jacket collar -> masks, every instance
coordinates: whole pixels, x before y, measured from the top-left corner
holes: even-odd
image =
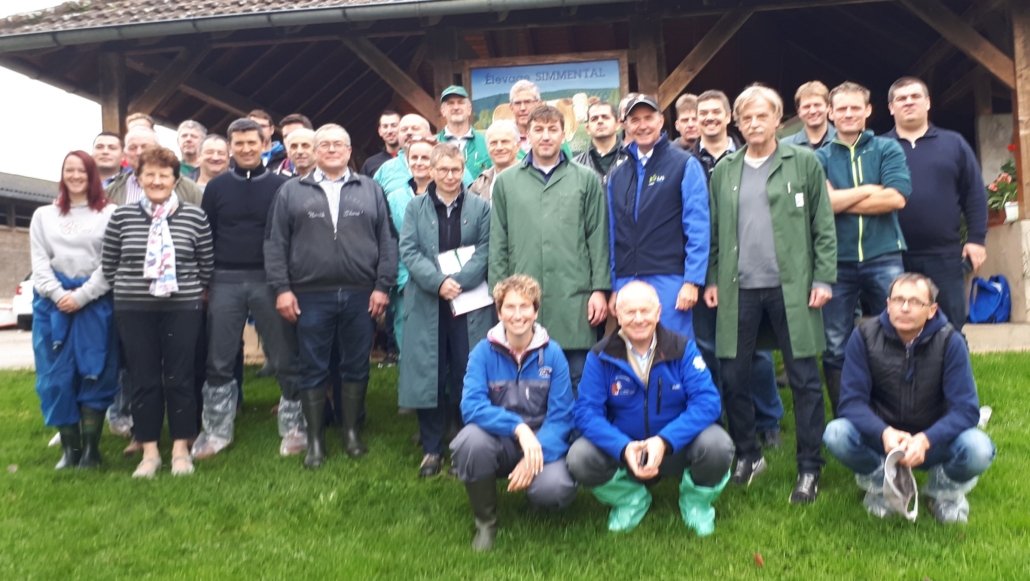
[[[938,128],[932,123],[929,123],[927,131],[918,139],[938,137],[939,133]],[[889,137],[895,139],[901,139],[897,132],[897,128],[895,125],[891,130],[884,134],[884,137]]]
[[[675,361],[681,359],[685,351],[686,343],[685,338],[665,328],[659,323],[656,328],[655,349],[652,366],[667,361]],[[599,355],[603,354],[616,361],[629,363],[625,341],[619,334],[620,328],[617,328],[614,332],[597,344],[592,351]]]
[[[857,149],[865,145],[873,139],[874,135],[873,131],[866,128],[860,135],[854,146],[849,145],[840,140],[838,135],[829,145],[836,145],[850,149]]]
[[[317,165],[314,169],[305,176],[301,177],[300,181],[305,184],[321,188],[318,181],[315,180],[315,176],[318,171]],[[358,173],[348,170],[346,179],[343,184],[345,186],[355,182],[359,181]]]
[[[652,160],[666,149],[671,146],[668,138],[667,133],[663,132],[655,143],[650,158]],[[638,146],[635,141],[630,141],[622,147],[622,151],[627,155],[632,157],[635,161],[639,161],[639,157]]]
[[[487,339],[494,348],[506,353],[519,364],[528,358],[529,354],[546,346],[549,342],[549,336],[545,328],[538,323],[534,323],[533,329],[534,334],[529,346],[523,352],[521,358],[516,356],[506,338],[506,334],[504,328],[503,323],[498,323],[487,332]]]
[[[937,313],[930,319],[926,323],[923,329],[914,341],[914,345],[919,345],[929,341],[935,334],[946,327],[950,323],[942,309],[938,308]],[[900,337],[890,321],[887,309],[885,309],[879,316],[878,320],[886,336],[896,340],[901,341]]]

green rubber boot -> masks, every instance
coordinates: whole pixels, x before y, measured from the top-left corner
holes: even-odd
[[[730,471],[728,471],[722,480],[714,487],[704,487],[695,485],[688,470],[685,470],[679,489],[680,491],[679,504],[682,518],[687,526],[695,530],[698,536],[708,536],[714,532],[715,520],[715,510],[712,503],[719,495],[725,487],[730,477]]]
[[[79,423],[70,425],[59,426],[59,430],[63,454],[60,460],[55,467],[55,470],[59,470],[77,467],[80,461],[82,450],[81,435]]]
[[[628,532],[632,530],[640,523],[650,506],[652,499],[651,495],[644,485],[630,479],[626,469],[619,469],[611,480],[592,489],[593,494],[600,502],[611,507],[608,523],[608,531],[619,532]]]
[[[100,467],[102,460],[99,449],[99,442],[105,419],[105,411],[91,408],[87,406],[80,406],[82,444],[83,442],[82,453],[78,466],[79,469],[90,469]]]

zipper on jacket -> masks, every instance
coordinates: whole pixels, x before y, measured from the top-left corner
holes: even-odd
[[[855,188],[859,187],[862,181],[861,162],[861,155],[856,160],[855,151],[855,146],[845,144],[849,150],[851,160],[852,178]],[[862,215],[858,215],[858,239],[857,243],[858,249],[858,261],[862,262],[864,258],[864,254],[862,246],[862,240],[864,228],[863,219]]]
[[[644,424],[646,437],[651,437],[651,434],[649,424],[649,409],[650,405],[649,400],[649,386],[644,383],[645,404],[644,409]]]
[[[660,416],[661,414],[661,409],[662,387],[662,380],[659,376],[657,383],[658,390],[657,399],[656,414]]]

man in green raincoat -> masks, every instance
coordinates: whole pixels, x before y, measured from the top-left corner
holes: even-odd
[[[723,399],[738,460],[731,480],[738,484],[747,484],[767,467],[755,436],[754,406],[749,388],[752,362],[763,314],[767,316],[784,359],[794,399],[797,439],[798,479],[789,500],[793,503],[810,503],[816,499],[821,468],[821,439],[824,428],[824,405],[816,354],[825,348],[821,308],[831,297],[831,286],[836,280],[836,234],[824,171],[813,153],[806,148],[777,143],[775,132],[782,116],[782,100],[773,89],[752,85],[739,96],[734,106],[734,117],[748,144],[716,165],[711,182],[712,243],[704,298],[709,307],[717,307],[716,353],[723,365]]]

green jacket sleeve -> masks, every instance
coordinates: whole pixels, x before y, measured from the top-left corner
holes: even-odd
[[[585,193],[586,197],[585,204],[586,211],[585,220],[587,250],[590,261],[591,291],[605,291],[611,289],[610,254],[608,235],[607,198],[601,186],[600,180],[592,170],[585,168],[578,168],[585,170],[579,173],[585,177]]]
[[[498,176],[495,182],[491,202],[492,203],[489,242],[490,249],[488,271],[488,285],[491,291],[496,284],[510,275],[508,229],[507,217],[505,180]]]
[[[812,185],[807,193],[810,214],[813,249],[813,281],[833,285],[837,280],[837,238],[835,228],[835,219],[826,184],[826,177],[821,164],[815,156],[804,155],[804,159],[807,171],[806,182]]]
[[[441,272],[436,256],[428,257],[419,250],[419,236],[418,211],[421,204],[413,201],[407,205],[402,226],[399,245],[400,259],[408,270],[409,274],[409,279],[425,292],[431,295],[438,294],[440,287],[448,277]]]

